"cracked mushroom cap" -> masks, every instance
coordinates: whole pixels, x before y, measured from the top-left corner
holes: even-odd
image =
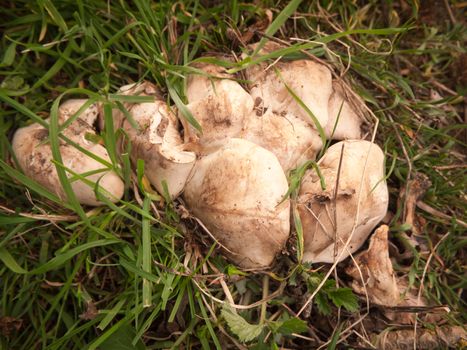
[[[130,108],[130,113],[138,126],[138,130],[132,127],[128,121],[124,121],[123,128],[127,134],[132,145],[131,156],[133,163],[137,163],[137,159],[141,159],[145,161],[145,174],[160,193],[164,193],[162,182],[166,181],[171,198],[177,197],[183,190],[188,177],[194,165],[196,158],[196,154],[184,150],[184,145],[178,131],[178,121],[176,117],[164,101],[154,101],[154,102],[135,104]]]
[[[208,64],[198,66],[208,74],[215,75],[214,77],[193,74],[188,77],[187,88],[188,108],[202,127],[202,136],[181,116],[180,119],[184,125],[185,131],[185,137],[188,142],[194,142],[198,143],[202,146],[210,143],[221,141],[227,138],[236,137],[240,134],[245,121],[252,113],[254,104],[251,96],[243,88],[239,83],[233,80],[234,76],[229,75],[224,72],[222,67]]]
[[[52,151],[48,139],[48,130],[35,122],[34,124],[18,129],[13,138],[12,147],[20,166],[26,175],[34,180],[62,199],[66,198],[53,161]],[[96,160],[86,155],[74,147],[60,140],[60,150],[64,166],[74,172],[80,174],[92,173],[88,175],[82,175],[88,180],[99,185],[101,189],[105,190],[104,195],[113,202],[118,201],[123,195],[124,186],[123,182],[117,174]],[[97,118],[97,109],[96,105],[91,105],[72,123],[63,131],[65,135],[91,153],[105,161],[111,163],[110,158],[104,146],[94,143],[86,138],[86,134],[96,134],[91,126]],[[70,184],[79,202],[83,204],[95,206],[103,204],[96,198],[93,187],[77,179]],[[59,120],[63,122],[77,111],[86,100],[69,100],[62,104],[59,110]],[[99,168],[103,171],[96,173]]]
[[[242,138],[251,141],[273,153],[278,159],[283,169],[286,174],[293,169],[310,159],[315,159],[317,154],[322,147],[322,141],[317,131],[300,118],[290,114],[277,114],[268,109],[263,115],[259,110],[249,118],[241,135]]]
[[[330,139],[340,140],[351,139],[362,139],[362,133],[361,129],[363,122],[363,118],[359,116],[356,110],[346,96],[344,91],[340,83],[336,81],[333,81],[333,91],[328,104],[329,118],[324,130],[327,138]]]
[[[186,186],[184,197],[191,212],[202,221],[212,234],[226,250],[226,254],[235,262],[244,268],[260,268],[269,266],[284,246],[289,235],[290,225],[290,204],[288,200],[281,202],[288,189],[287,179],[277,159],[272,153],[261,147],[246,140],[233,138],[224,143],[220,148],[197,161],[193,174]]]
[[[305,105],[309,108],[324,129],[328,121],[328,102],[332,92],[332,82],[331,71],[325,66],[312,60],[300,59],[293,61],[280,61],[276,62],[269,67],[267,63],[263,63],[251,66],[246,69],[246,77],[250,82],[250,92],[255,104],[279,114],[283,112],[294,115],[309,123],[313,128],[317,129],[311,117],[294,98],[287,89],[286,84]],[[275,43],[269,42],[260,50],[259,54],[262,55],[275,51],[283,47]],[[249,46],[254,49],[257,44]]]
[[[318,164],[326,185],[325,191],[321,188],[320,179],[313,170],[308,171],[303,178],[298,200],[298,207],[303,228],[304,238],[304,261],[333,263],[340,254],[347,239],[353,234],[347,249],[339,261],[341,261],[361,247],[374,228],[386,214],[388,202],[388,191],[384,176],[384,154],[378,146],[368,141],[360,140],[350,140],[339,142],[330,147]],[[352,232],[357,213],[358,203],[360,203],[359,213],[354,232]],[[338,177],[338,170],[342,152],[342,163]],[[358,195],[362,185],[361,196]],[[339,182],[336,191],[337,178]],[[367,156],[368,160],[365,168]]]

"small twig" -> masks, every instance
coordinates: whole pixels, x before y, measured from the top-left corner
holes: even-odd
[[[422,201],[417,201],[417,207],[430,214],[447,220],[452,220],[454,218],[452,217],[438,210],[433,208],[424,202]],[[465,228],[467,228],[467,223],[457,218],[455,218],[454,219],[457,223]]]
[[[285,287],[285,283],[282,283],[277,290],[266,298],[248,305],[244,305],[232,304],[230,303],[215,297],[203,289],[198,282],[194,279],[192,280],[203,294],[207,296],[214,301],[220,304],[229,304],[232,308],[244,310],[255,308],[273,299],[282,294],[283,291]]]
[[[457,23],[457,21],[453,13],[449,3],[448,0],[444,0],[444,4],[449,15],[451,21],[453,25],[456,25]]]
[[[39,214],[35,214],[23,212],[17,212],[4,206],[0,205],[0,210],[1,210],[10,214],[13,214],[21,216],[28,218],[53,222],[57,222],[64,221],[70,222],[78,220],[79,217],[74,215],[60,215],[42,214],[44,215]]]
[[[454,164],[452,165],[438,166],[434,166],[432,167],[438,170],[448,170],[462,168],[467,168],[467,164]]]

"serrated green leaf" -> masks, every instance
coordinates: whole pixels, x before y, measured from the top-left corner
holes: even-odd
[[[282,334],[285,335],[289,335],[293,333],[300,333],[304,332],[308,330],[307,323],[304,321],[298,318],[292,318],[282,322],[282,323],[277,330],[277,332]]]
[[[221,314],[226,321],[231,331],[238,337],[240,341],[244,342],[248,342],[253,340],[257,338],[261,333],[264,328],[264,324],[256,324],[258,325],[248,323],[244,318],[237,314],[228,306],[224,305]]]
[[[328,291],[328,296],[337,307],[341,307],[342,306],[352,313],[358,310],[358,301],[356,296],[350,288],[340,288],[332,291]]]
[[[314,301],[320,313],[324,315],[329,315],[331,312],[332,311],[327,298],[325,294],[321,292],[319,292],[315,297]]]

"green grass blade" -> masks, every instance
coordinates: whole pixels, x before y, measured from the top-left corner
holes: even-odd
[[[273,36],[284,24],[294,12],[295,12],[302,0],[291,0],[287,5],[280,13],[272,23],[270,24],[265,33],[268,36]],[[269,39],[263,37],[253,52],[252,56],[256,56],[257,53],[262,49]]]
[[[150,220],[143,217],[142,220],[142,268],[145,273],[151,274],[152,258],[151,243]],[[151,280],[143,279],[143,307],[150,307],[152,304],[152,285]],[[149,213],[151,200],[146,196],[143,201],[143,210]]]
[[[51,111],[49,130],[50,142],[52,153],[54,160],[57,164],[55,165],[60,182],[65,193],[68,201],[71,206],[80,217],[85,222],[89,224],[89,221],[83,209],[78,201],[74,192],[72,188],[69,180],[64,169],[58,165],[63,163],[60,150],[59,135],[58,110],[62,95],[55,100],[52,106]]]
[[[98,240],[80,245],[64,253],[59,254],[50,260],[46,263],[30,271],[29,274],[41,274],[58,268],[62,266],[66,262],[78,254],[89,249],[97,247],[101,247],[121,243],[123,242],[119,240],[102,239],[104,240]]]
[[[37,89],[39,87],[49,80],[59,72],[65,64],[70,56],[73,47],[70,42],[66,47],[62,54],[60,54],[60,57],[55,63],[41,78],[37,80],[31,88],[31,90]]]
[[[172,99],[176,105],[179,110],[181,111],[182,115],[198,132],[202,133],[202,127],[192,114],[191,112],[182,101],[179,96],[178,94],[171,84],[167,80],[167,85],[169,93]]]
[[[45,8],[53,22],[58,25],[63,32],[67,32],[68,31],[68,27],[65,21],[51,0],[40,0],[39,3]]]
[[[110,323],[115,317],[119,312],[126,302],[126,299],[122,299],[111,309],[101,321],[98,325],[97,328],[101,330],[101,331],[105,330]]]
[[[12,271],[18,274],[26,274],[28,271],[22,268],[16,261],[8,251],[5,247],[1,247],[0,250],[0,259],[5,265],[8,268]]]

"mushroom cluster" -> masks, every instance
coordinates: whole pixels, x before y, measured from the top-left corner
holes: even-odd
[[[160,193],[167,189],[172,198],[182,197],[191,213],[199,219],[220,244],[230,259],[244,268],[262,268],[270,266],[276,256],[283,249],[291,231],[291,200],[285,197],[288,191],[287,174],[307,161],[315,159],[331,139],[338,141],[327,149],[317,162],[320,172],[310,169],[305,173],[296,201],[304,235],[304,260],[314,262],[332,262],[343,259],[360,248],[387,211],[388,192],[384,177],[384,154],[376,144],[363,140],[363,117],[347,96],[339,80],[334,78],[328,67],[312,59],[285,60],[279,59],[269,66],[265,62],[248,67],[244,72],[249,85],[241,86],[237,77],[219,66],[204,63],[195,65],[196,70],[205,74],[192,74],[187,77],[186,97],[188,109],[202,127],[202,133],[193,127],[176,108],[168,105],[155,86],[148,82],[121,87],[119,94],[152,96],[152,102],[124,104],[131,116],[131,121],[119,110],[114,111],[114,127],[123,129],[125,138],[122,142],[131,144],[131,158],[134,165],[140,159],[144,160],[146,176]],[[13,141],[13,149],[24,172],[64,199],[64,194],[59,182],[47,140],[47,128],[34,124],[17,131]],[[112,201],[118,200],[123,194],[123,185],[116,173],[65,143],[60,148],[65,167],[83,176],[73,182],[73,189],[81,203],[92,205],[102,204],[95,196],[95,187],[100,186]],[[86,139],[84,133],[95,133],[93,126],[98,118],[99,107],[93,104],[62,132],[86,150],[110,162],[105,148]],[[82,106],[84,100],[71,100],[60,106],[60,121],[64,122]],[[255,45],[250,46],[260,57],[278,49],[278,45],[270,42],[258,51]]]

